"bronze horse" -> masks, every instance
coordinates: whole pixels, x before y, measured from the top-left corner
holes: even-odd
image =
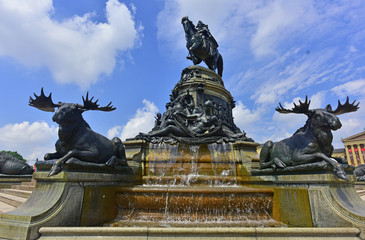
[[[186,41],[187,41],[186,46],[189,51],[189,56],[187,58],[192,60],[195,65],[199,64],[203,60],[208,67],[208,68],[214,71],[218,68],[218,73],[222,78],[223,68],[223,59],[217,48],[218,46],[214,39],[208,39],[208,41],[212,41],[213,51],[211,51],[206,45],[204,48],[203,39],[204,36],[200,35],[192,22],[186,17],[182,17],[182,24],[184,28]]]

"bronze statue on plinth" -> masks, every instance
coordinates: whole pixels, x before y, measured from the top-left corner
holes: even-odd
[[[223,68],[223,59],[221,55],[218,50],[218,43],[212,35],[207,25],[200,21],[198,23],[196,27],[187,17],[182,17],[182,24],[184,28],[186,41],[187,41],[186,46],[189,51],[189,55],[186,57],[189,59],[196,65],[203,61],[205,62],[209,69],[214,71],[218,68],[218,75],[222,78]]]
[[[357,111],[359,103],[355,104],[355,101],[350,104],[349,99],[342,105],[339,100],[337,110],[333,110],[330,104],[324,109],[309,109],[310,102],[306,96],[305,103],[299,101],[299,105],[294,104],[294,106],[291,110],[283,108],[281,104],[275,110],[285,114],[289,113],[304,114],[308,116],[306,124],[295,132],[294,135],[279,142],[266,141],[262,149],[260,155],[260,169],[270,168],[274,171],[292,166],[292,172],[297,172],[305,166],[308,169],[316,166],[316,163],[324,161],[332,167],[334,173],[340,178],[345,180],[349,180],[345,173],[345,169],[348,165],[346,159],[331,157],[333,150],[332,142],[333,136],[331,132],[339,129],[342,125],[340,121],[336,115]],[[297,170],[294,166],[298,166]]]
[[[88,93],[85,100],[83,96],[83,105],[72,103],[65,103],[61,102],[54,104],[51,98],[51,94],[46,98],[42,88],[40,96],[35,95],[35,100],[30,96],[29,105],[44,111],[54,112],[57,106],[58,109],[52,118],[54,122],[59,123],[59,128],[58,132],[59,138],[55,145],[56,149],[56,153],[47,153],[44,157],[45,160],[57,159],[48,175],[49,176],[55,175],[62,171],[63,165],[72,162],[75,164],[85,165],[85,163],[96,164],[104,164],[110,167],[121,165],[126,165],[126,159],[124,147],[121,140],[116,137],[111,140],[91,130],[90,125],[82,118],[82,113],[89,110],[96,110],[109,112],[116,109],[110,103],[104,107],[99,107],[98,100],[92,101],[94,97],[88,100]]]

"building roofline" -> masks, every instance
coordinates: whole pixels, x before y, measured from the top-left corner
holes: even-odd
[[[365,135],[365,131],[363,131],[359,133],[348,137],[340,140],[342,141],[342,142],[350,140],[352,140],[352,139],[361,135]]]

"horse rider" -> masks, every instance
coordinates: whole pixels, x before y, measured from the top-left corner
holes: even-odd
[[[197,31],[197,32],[202,38],[203,48],[207,49],[209,53],[209,55],[214,55],[215,51],[218,46],[218,44],[217,42],[210,32],[208,25],[204,24],[202,21],[198,21],[198,23],[196,27]]]

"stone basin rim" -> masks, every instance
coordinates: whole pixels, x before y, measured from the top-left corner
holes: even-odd
[[[269,227],[265,228],[255,227],[250,228],[250,227],[245,228],[237,227],[219,227],[221,228],[211,227],[200,228],[196,227],[171,227],[167,228],[161,227],[43,227],[38,231],[42,234],[49,233],[47,234],[56,233],[59,235],[82,234],[82,233],[86,235],[98,233],[98,234],[117,233],[136,233],[134,234],[143,233],[171,233],[175,234],[200,233],[204,234],[209,233],[225,233],[229,234],[233,233],[252,234],[264,234],[281,235],[287,233],[294,235],[311,234],[317,234],[335,236],[339,236],[351,234],[356,236],[360,233],[359,229],[350,227],[346,228],[285,228],[281,228]]]
[[[240,187],[223,186],[225,187],[215,186],[204,187],[196,186],[163,186],[159,187],[155,186],[137,186],[135,187],[124,187],[118,188],[117,192],[143,193],[150,192],[158,192],[181,193],[222,193],[220,192],[229,193],[235,193],[240,194],[244,193],[251,194],[270,193],[274,193],[274,190],[270,188],[254,188],[246,187],[238,186]]]

